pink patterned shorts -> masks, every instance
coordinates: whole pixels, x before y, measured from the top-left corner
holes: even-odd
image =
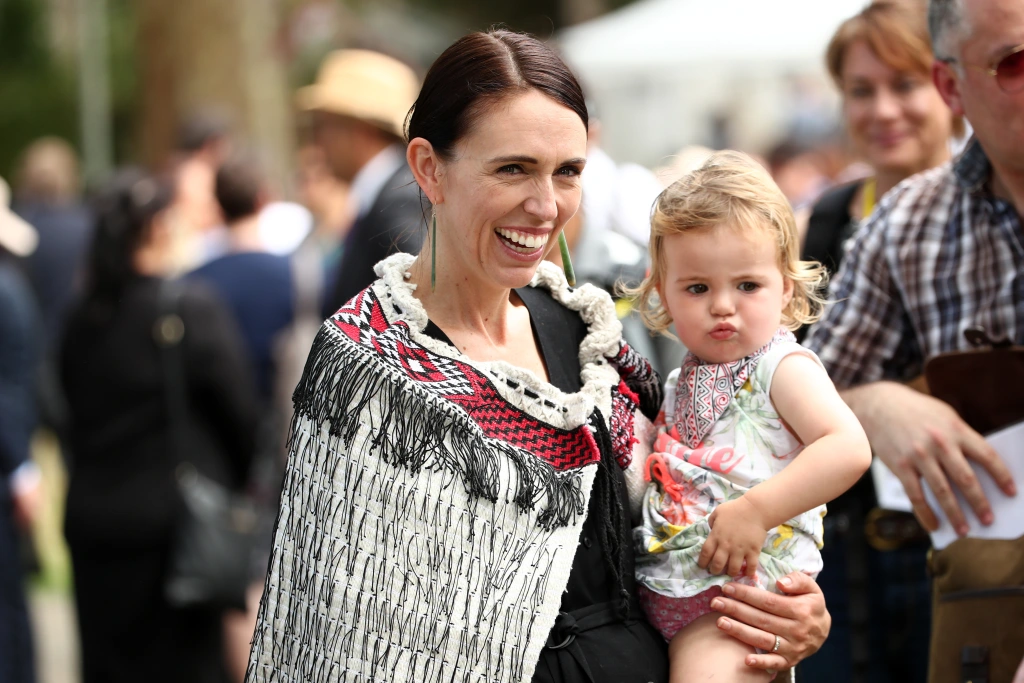
[[[638,588],[638,595],[641,606],[650,623],[669,641],[683,628],[698,618],[714,611],[709,607],[712,599],[723,594],[720,586],[715,586],[694,596],[686,598],[676,598],[661,595],[641,584]]]

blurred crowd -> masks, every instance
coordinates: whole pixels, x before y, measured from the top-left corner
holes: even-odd
[[[404,123],[420,82],[413,68],[381,53],[346,48],[327,56],[314,83],[295,94],[305,118],[293,198],[283,198],[267,179],[257,141],[237,137],[228,118],[200,111],[181,123],[175,152],[159,169],[122,168],[100,185],[82,190],[75,150],[65,140],[46,138],[27,143],[15,175],[0,189],[0,683],[35,681],[28,612],[22,588],[31,528],[40,511],[41,475],[31,456],[31,438],[39,429],[56,435],[69,476],[64,532],[70,549],[84,683],[133,680],[162,681],[242,681],[270,540],[268,530],[256,544],[245,605],[182,608],[167,596],[166,581],[181,506],[178,478],[182,462],[272,516],[280,483],[294,387],[321,322],[375,279],[374,264],[396,250],[416,252],[426,235],[426,207],[405,160]],[[1004,319],[978,314],[964,302],[988,296],[965,285],[972,271],[994,269],[999,283],[1021,268],[1021,176],[997,197],[961,196],[962,206],[940,209],[908,178],[935,168],[918,182],[947,183],[932,194],[960,192],[952,179],[980,167],[1020,171],[1024,124],[1020,47],[995,69],[987,86],[943,94],[923,5],[910,0],[878,0],[840,26],[823,58],[840,96],[842,131],[798,124],[760,157],[797,211],[805,258],[821,261],[834,275],[833,291],[849,303],[834,307],[808,338],[841,390],[883,380],[908,381],[931,355],[962,348],[956,331],[964,320],[1015,320],[1022,308],[1019,290],[992,296],[1009,309]],[[930,545],[918,479],[877,464],[858,486],[828,507],[821,583],[834,626],[823,650],[800,666],[799,681],[925,682],[933,620],[927,556]],[[581,209],[565,228],[578,280],[606,289],[616,300],[626,339],[665,375],[681,362],[681,350],[646,332],[619,284],[637,284],[648,269],[649,207],[664,187],[705,160],[711,148],[682,149],[664,169],[618,163],[601,149],[601,124],[592,122]],[[986,251],[963,241],[950,277],[962,279],[956,292],[923,292],[935,276],[905,265],[921,250],[934,249],[952,212],[971,213],[974,200],[988,202],[985,216],[1017,236]],[[909,462],[894,430],[855,408],[875,446],[893,449],[892,469]],[[927,402],[908,420],[942,435],[972,428]],[[180,325],[174,367],[162,338],[168,319]],[[899,245],[891,242],[914,212],[933,211]],[[987,330],[1021,344],[1024,322]],[[179,383],[185,407],[176,414],[168,397]],[[893,488],[910,496],[897,505],[881,496]],[[938,56],[952,70],[961,57]]]

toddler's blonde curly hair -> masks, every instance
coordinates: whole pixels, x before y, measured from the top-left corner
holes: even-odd
[[[777,244],[779,268],[784,278],[793,283],[793,297],[782,314],[782,324],[792,331],[821,318],[825,302],[822,291],[827,281],[827,272],[818,262],[800,261],[800,245],[794,215],[789,203],[767,171],[747,154],[728,150],[715,153],[699,168],[676,181],[660,194],[652,210],[650,246],[651,272],[639,286],[625,292],[637,299],[642,318],[650,331],[673,336],[667,331],[673,320],[660,301],[657,290],[666,270],[663,244],[666,237],[726,225],[766,231],[773,235]]]

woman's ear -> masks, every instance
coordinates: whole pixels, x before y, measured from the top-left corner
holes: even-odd
[[[440,160],[431,143],[425,139],[417,137],[411,140],[407,146],[406,155],[408,164],[418,185],[432,204],[436,205],[443,202],[443,194],[440,183],[441,173],[441,165]]]

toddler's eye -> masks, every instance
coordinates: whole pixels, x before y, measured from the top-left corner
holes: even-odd
[[[739,285],[739,289],[744,292],[749,293],[753,292],[759,289],[760,287],[759,283],[749,282],[744,282]]]
[[[689,286],[686,291],[692,294],[702,294],[708,292],[708,287],[703,284],[695,284]]]

